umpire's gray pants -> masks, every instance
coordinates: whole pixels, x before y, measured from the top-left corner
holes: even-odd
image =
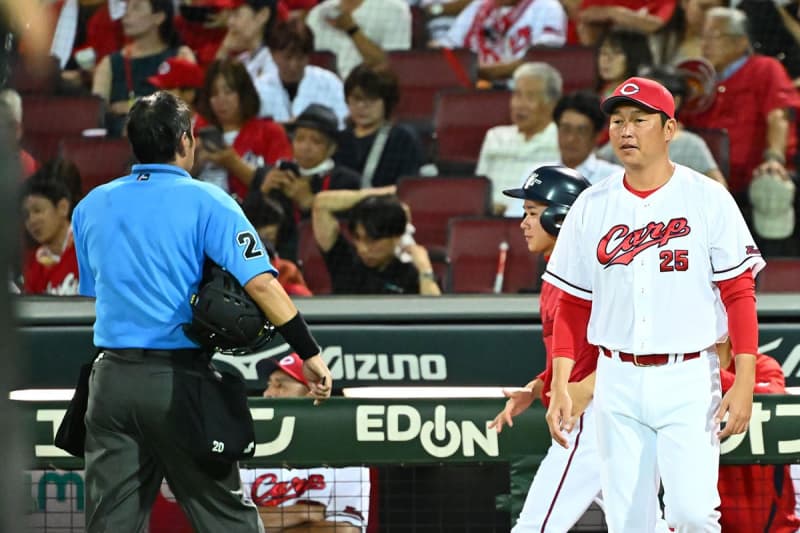
[[[225,464],[212,469],[202,466],[175,445],[174,433],[167,416],[171,404],[173,374],[183,369],[166,358],[130,355],[123,356],[106,352],[95,361],[90,380],[90,391],[86,419],[86,529],[88,533],[137,533],[143,530],[149,518],[151,508],[165,478],[197,533],[261,533],[263,528],[256,506],[244,499],[237,464]]]

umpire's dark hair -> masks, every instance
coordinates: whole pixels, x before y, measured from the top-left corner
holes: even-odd
[[[372,240],[393,237],[401,237],[405,232],[407,221],[407,214],[400,201],[395,195],[380,195],[378,196],[370,196],[360,201],[352,208],[349,218],[349,230],[354,235],[356,228],[361,223],[367,236]]]
[[[257,116],[260,109],[260,98],[249,73],[244,65],[236,59],[224,59],[214,61],[207,69],[203,88],[197,101],[198,112],[211,123],[217,127],[221,126],[211,107],[210,101],[216,79],[221,76],[227,85],[239,95],[240,118],[243,123]]]
[[[127,135],[135,157],[141,163],[169,163],[175,161],[177,154],[185,156],[182,143],[182,135],[187,135],[193,144],[191,125],[192,112],[184,101],[166,91],[159,91],[152,94],[138,99],[130,110],[127,123]]]
[[[345,98],[349,98],[355,89],[359,89],[367,96],[373,98],[380,98],[384,104],[384,118],[389,118],[398,102],[400,96],[398,80],[395,74],[391,71],[384,68],[373,68],[362,63],[362,64],[354,68],[347,77],[344,83]]]
[[[565,111],[572,110],[589,118],[592,124],[595,133],[602,130],[606,122],[606,117],[600,106],[601,101],[598,95],[594,92],[586,90],[581,90],[564,95],[557,103],[553,112],[553,119],[557,126],[561,117]]]

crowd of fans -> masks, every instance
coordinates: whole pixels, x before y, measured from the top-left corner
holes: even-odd
[[[476,88],[509,91],[509,124],[487,129],[472,171],[491,180],[493,190],[486,215],[518,217],[522,209],[501,195],[503,189],[518,186],[533,167],[562,162],[595,182],[620,169],[607,143],[606,122],[598,103],[625,78],[640,74],[660,81],[674,94],[682,128],[670,146],[671,158],[725,184],[738,202],[767,256],[799,255],[795,167],[800,51],[800,9],[797,2],[781,5],[754,1],[690,0],[166,0],[62,0],[50,2],[52,47],[61,74],[52,96],[95,94],[105,102],[104,136],[125,136],[125,116],[135,98],[165,89],[185,99],[196,112],[193,124],[197,150],[195,177],[222,187],[242,204],[282,274],[280,280],[296,296],[314,292],[300,249],[314,247],[327,269],[333,293],[440,293],[447,288],[437,264],[447,260],[414,242],[414,211],[395,196],[402,176],[437,175],[435,151],[429,148],[424,125],[394,119],[405,81],[392,72],[390,53],[415,48],[470,49],[477,59]],[[74,294],[78,283],[70,229],[70,211],[84,193],[73,164],[60,158],[49,162],[26,150],[22,99],[13,86],[0,93],[0,117],[16,129],[23,180],[19,202],[25,232],[20,270],[12,273],[11,287],[27,293]],[[582,46],[595,50],[596,84],[564,93],[564,71],[537,59],[534,47],[557,47]],[[729,160],[717,162],[702,132],[725,129],[730,143]],[[23,34],[18,53],[25,54]]]

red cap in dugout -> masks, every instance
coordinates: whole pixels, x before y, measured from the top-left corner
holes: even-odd
[[[294,379],[303,384],[309,387],[309,384],[303,372],[303,360],[295,353],[290,354],[279,358],[273,358],[269,360],[271,368],[268,373],[270,373],[275,370],[282,370]]]
[[[618,86],[612,95],[604,100],[601,105],[602,110],[607,114],[611,114],[618,105],[629,104],[656,112],[664,112],[669,118],[674,118],[675,112],[674,96],[663,86],[657,82],[649,79],[633,76]]]

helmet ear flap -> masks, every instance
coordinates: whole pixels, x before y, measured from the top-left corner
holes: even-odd
[[[555,237],[557,237],[567,213],[569,210],[569,206],[551,205],[546,208],[540,215],[540,222],[544,230],[549,234]]]

